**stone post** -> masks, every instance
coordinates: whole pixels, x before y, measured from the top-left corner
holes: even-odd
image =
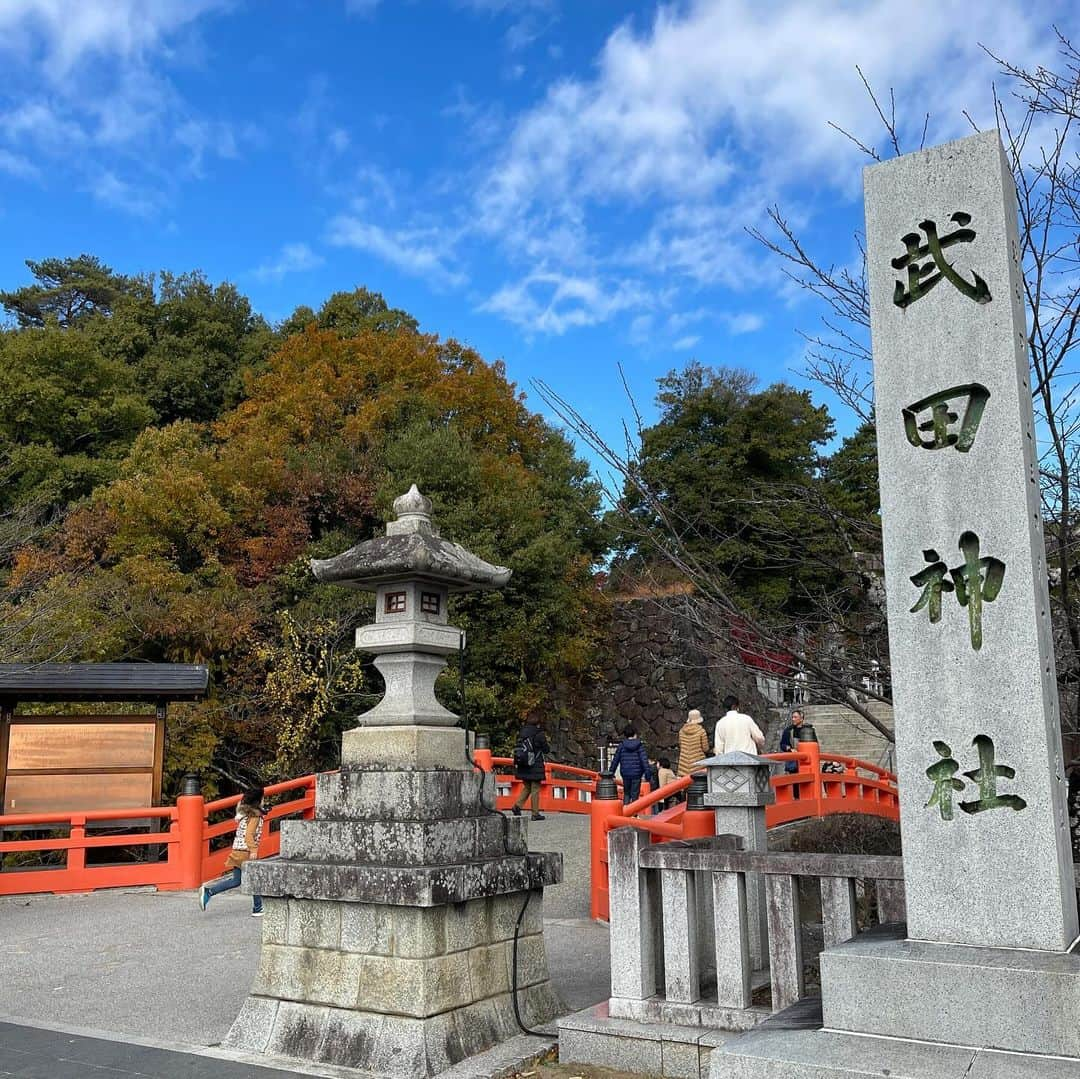
[[[357,631],[357,645],[374,654],[388,686],[384,699],[343,736],[341,772],[317,776],[314,820],[282,822],[280,859],[245,864],[244,889],[264,896],[263,942],[255,984],[225,1042],[228,1047],[344,1066],[380,1076],[428,1077],[519,1032],[512,1003],[515,993],[524,1024],[534,1027],[558,1015],[561,1006],[548,981],[542,922],[543,887],[561,880],[561,856],[528,853],[523,822],[494,812],[494,775],[473,768],[467,757],[464,733],[434,695],[434,682],[448,655],[459,647],[459,631],[447,623],[448,593],[499,586],[511,575],[440,537],[430,518],[431,504],[415,487],[395,502],[396,517],[385,534],[312,566],[318,580],[376,592],[376,622]]]
[[[704,797],[705,805],[715,808],[715,835],[736,835],[741,841],[743,849],[749,851],[767,851],[765,808],[775,800],[769,781],[772,764],[760,757],[736,751],[709,758],[700,763],[706,767],[708,776],[708,790]],[[747,873],[746,878],[746,904],[750,958],[754,969],[763,969],[768,952],[766,904],[764,882],[759,874]],[[733,948],[742,946],[733,935],[731,943]]]
[[[648,875],[639,865],[639,853],[650,844],[649,833],[630,827],[614,828],[609,835],[610,934],[611,948],[611,1015],[636,1018],[636,1011],[625,1002],[646,1000],[656,992],[658,943],[660,938],[659,911]]]

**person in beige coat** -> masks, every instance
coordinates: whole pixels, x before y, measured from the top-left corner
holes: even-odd
[[[690,774],[699,762],[709,756],[709,741],[703,725],[701,713],[695,708],[688,712],[687,721],[679,731],[678,746],[677,775],[681,777]]]

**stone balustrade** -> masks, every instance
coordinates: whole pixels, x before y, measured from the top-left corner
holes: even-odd
[[[608,1010],[612,1017],[734,1030],[747,1030],[768,1016],[770,1009],[753,1003],[757,988],[770,985],[772,1012],[792,1005],[805,996],[805,969],[799,880],[816,879],[820,888],[824,947],[840,943],[857,936],[856,881],[873,881],[879,922],[901,921],[904,916],[902,861],[897,857],[745,851],[739,838],[731,835],[654,845],[645,834],[622,828],[610,836],[611,883],[612,992]],[[768,965],[755,961],[754,925],[747,899],[755,879],[763,881],[766,916],[764,952]]]

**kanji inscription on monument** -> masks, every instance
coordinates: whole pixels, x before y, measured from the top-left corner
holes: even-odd
[[[1020,275],[1015,188],[996,132],[988,132],[869,168],[866,172],[867,245],[884,549],[905,867],[909,937],[945,943],[1064,951],[1078,934],[1063,768]]]

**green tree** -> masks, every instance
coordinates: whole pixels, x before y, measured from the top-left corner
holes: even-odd
[[[210,421],[244,397],[244,379],[262,368],[276,338],[272,330],[231,283],[212,285],[200,273],[129,277],[117,274],[94,256],[28,262],[37,282],[0,295],[17,324],[0,332],[0,476],[4,481],[0,509],[32,503],[43,509],[62,507],[115,478],[117,464],[146,426],[182,420]]]
[[[878,475],[876,428],[872,422],[863,422],[853,434],[844,439],[840,447],[823,462],[822,477],[829,488],[831,501],[840,511],[845,513],[857,528],[866,533],[866,541],[874,549],[880,549],[880,497]]]
[[[274,345],[274,334],[263,318],[252,310],[250,303],[230,282],[213,285],[199,272],[176,275],[164,271],[159,278],[155,297],[136,296],[117,304],[111,318],[93,329],[105,353],[121,358],[134,369],[137,386],[156,413],[159,424],[184,419],[203,421],[214,419],[227,407],[242,399],[244,374],[258,371]]]
[[[819,484],[820,451],[834,433],[827,409],[814,405],[808,393],[780,383],[755,392],[753,375],[742,370],[714,369],[694,363],[659,380],[660,419],[642,433],[640,453],[624,492],[624,519],[615,572],[636,572],[659,563],[650,541],[676,533],[683,555],[722,577],[726,586],[751,609],[765,613],[796,615],[808,609],[812,594],[829,584],[831,552],[820,549],[827,533],[810,497]]]
[[[26,264],[36,280],[35,284],[8,291],[0,291],[0,303],[21,327],[42,327],[51,319],[64,328],[84,323],[95,315],[108,315],[119,298],[125,295],[144,293],[148,286],[146,279],[118,275],[95,256],[84,254],[74,258],[51,258],[39,261],[27,260]]]
[[[0,507],[6,510],[18,505],[35,504],[44,508],[62,506],[88,494],[94,487],[115,477],[118,464],[138,433],[154,420],[154,413],[135,386],[134,373],[121,362],[104,357],[87,335],[60,328],[55,321],[45,326],[0,333],[0,470]]]
[[[359,286],[350,292],[340,291],[333,294],[326,300],[317,314],[307,305],[300,305],[280,327],[281,334],[287,336],[301,331],[312,323],[323,329],[333,330],[344,337],[352,337],[366,331],[391,332],[402,330],[416,331],[419,323],[402,309],[390,308],[381,294]]]
[[[587,675],[605,612],[591,573],[604,552],[597,489],[565,438],[527,410],[499,364],[488,364],[468,348],[405,328],[390,332],[369,328],[349,337],[311,326],[283,341],[260,374],[249,378],[247,399],[209,424],[187,420],[141,432],[115,476],[22,563],[37,581],[85,565],[74,599],[78,625],[93,627],[94,658],[136,657],[209,662],[214,670],[215,696],[196,707],[183,759],[239,781],[255,770],[278,775],[335,764],[341,729],[375,701],[379,678],[351,645],[355,625],[372,617],[369,597],[315,583],[307,564],[382,532],[393,499],[415,481],[434,502],[442,533],[515,572],[507,590],[455,599],[452,614],[470,633],[467,698],[473,716],[499,737],[545,701],[553,683]],[[439,688],[449,707],[459,707],[457,681],[449,677]]]

